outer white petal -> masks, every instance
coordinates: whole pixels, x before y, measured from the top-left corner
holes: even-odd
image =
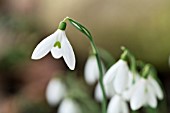
[[[153,87],[149,84],[147,84],[147,90],[146,97],[147,95],[146,105],[147,103],[150,107],[155,108],[157,107],[157,102],[156,95],[155,95]]]
[[[41,59],[43,57],[47,54],[48,54],[50,50],[51,50],[54,45],[56,39],[55,38],[57,34],[52,34],[46,38],[39,43],[34,50],[32,55],[31,58],[37,60],[37,59]]]
[[[49,105],[54,106],[56,106],[64,97],[66,93],[66,88],[64,84],[63,84],[61,80],[57,79],[52,79],[49,83],[46,90],[46,95],[47,103],[48,101]]]
[[[127,104],[122,98],[121,106],[122,108],[122,112],[120,113],[129,113],[129,109]]]
[[[72,70],[74,70],[76,61],[75,60],[75,55],[72,47],[65,34],[65,31],[63,31],[62,35],[61,48],[63,53],[63,57],[68,67]]]
[[[112,98],[109,103],[108,105],[107,112],[108,113],[121,113],[121,108],[122,110],[121,106],[122,108],[121,103],[122,105],[121,97],[120,97],[117,95],[116,95],[113,97]]]
[[[74,100],[70,99],[67,98],[63,100],[59,107],[58,112],[59,113],[82,113],[82,112],[79,105],[74,101]]]
[[[148,81],[149,79],[149,82],[153,87],[156,94],[158,98],[158,99],[162,100],[164,96],[163,93],[163,92],[159,84],[158,83],[153,77],[149,76]]]
[[[115,78],[113,82],[114,88],[117,93],[120,94],[127,88],[129,76],[128,73],[129,75],[129,71],[127,63],[125,61],[121,60],[121,62],[117,70],[117,74],[116,72]]]
[[[131,97],[130,102],[130,106],[132,110],[136,110],[143,106],[145,104],[146,98],[146,91],[145,93],[146,89],[146,80],[142,78],[141,78],[140,82],[139,80],[134,91]]]
[[[109,83],[105,84],[104,82],[105,93],[106,91],[106,96],[109,98],[113,97],[115,95],[115,91],[113,87],[112,83]]]
[[[103,99],[102,90],[99,83],[98,83],[95,89],[94,95],[96,100],[99,102],[101,102]]]
[[[117,69],[119,65],[121,62],[121,60],[119,60],[119,61],[110,67],[109,70],[108,70],[103,78],[103,81],[105,84],[113,82],[113,80],[115,76],[117,73]]]

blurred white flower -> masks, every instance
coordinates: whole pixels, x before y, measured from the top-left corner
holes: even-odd
[[[68,98],[65,98],[60,105],[58,111],[58,113],[82,113],[82,112],[79,105],[76,103],[77,102],[73,100]]]
[[[71,45],[67,38],[64,30],[62,30],[58,29],[58,30],[43,40],[38,44],[34,50],[31,58],[35,60],[40,59],[50,52],[51,51],[52,56],[56,59],[58,59],[62,57],[62,55],[68,67],[72,70],[74,70],[75,66],[75,56]]]
[[[54,106],[58,105],[61,100],[63,99],[66,94],[66,87],[64,83],[59,79],[54,78],[54,79],[51,80],[48,85],[46,91],[46,96],[47,102],[50,104],[48,105]]]
[[[159,99],[163,99],[163,93],[160,86],[159,85],[155,79],[150,76],[147,79],[143,78],[140,79],[135,85],[135,87],[132,95],[130,99],[130,105],[132,110],[137,110],[143,106],[148,105],[153,108],[156,108],[157,106],[157,96]]]
[[[127,87],[129,79],[128,72],[129,74],[129,69],[126,61],[120,59],[119,61],[112,66],[110,68],[106,73],[104,77],[104,84],[108,87],[113,87],[116,93],[121,94]]]
[[[89,85],[93,85],[97,80],[98,82],[99,76],[99,71],[96,57],[93,55],[89,56],[89,57],[85,65],[84,75],[85,79],[85,80]],[[103,72],[104,75],[106,69],[105,68],[103,63],[101,61]]]
[[[128,105],[127,104],[124,99],[120,96],[119,95],[115,95],[114,98],[113,96],[108,105],[107,112],[108,113],[129,113]]]

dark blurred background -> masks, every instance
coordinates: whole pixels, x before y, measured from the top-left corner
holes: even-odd
[[[54,60],[50,54],[41,60],[37,61],[32,61],[30,58],[33,50],[40,40],[41,40],[56,30],[60,21],[67,16],[75,19],[87,27],[91,32],[97,45],[109,51],[117,60],[121,52],[120,47],[125,46],[131,50],[135,54],[137,58],[145,61],[154,64],[158,71],[159,76],[162,82],[166,92],[166,100],[170,103],[170,70],[168,60],[170,53],[170,31],[169,33],[170,25],[170,1],[166,0],[144,0],[140,1],[132,0],[94,0],[90,1],[80,0],[69,1],[65,0],[60,1],[58,0],[0,0],[0,113],[47,113],[50,109],[46,103],[44,92],[49,80],[56,73],[64,73],[67,68],[63,60]],[[90,47],[88,40],[80,33],[68,24],[67,31],[67,35],[74,49],[77,60],[76,71],[81,75],[83,72],[84,65],[89,53]],[[38,112],[33,108],[39,108]]]

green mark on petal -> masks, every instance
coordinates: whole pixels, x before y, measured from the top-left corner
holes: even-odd
[[[61,44],[58,40],[56,43],[55,41],[54,47],[58,47],[60,50],[61,46]]]

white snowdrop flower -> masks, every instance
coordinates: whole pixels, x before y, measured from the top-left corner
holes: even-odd
[[[124,99],[120,96],[118,95],[114,95],[116,96],[112,97],[108,105],[107,112],[108,113],[129,113],[128,105],[127,104]]]
[[[85,80],[89,85],[93,85],[97,80],[98,82],[99,76],[99,71],[96,57],[93,55],[91,55],[88,59],[85,65],[84,75],[85,79]],[[101,61],[103,72],[104,75],[106,69],[105,68],[103,63]]]
[[[76,103],[77,102],[73,100],[68,98],[65,98],[60,105],[58,111],[58,113],[82,113],[82,112],[79,105]]]
[[[126,101],[129,101],[132,94],[134,90],[135,86],[135,84],[140,80],[140,76],[137,72],[134,76],[133,74],[130,70],[128,75],[129,77],[129,79],[128,83],[127,88],[123,93],[122,95]]]
[[[103,98],[102,90],[100,84],[98,83],[95,89],[94,95],[95,99],[99,102],[102,102]],[[115,92],[113,88],[114,87],[108,87],[112,85],[104,85],[106,96],[108,99],[109,99],[114,96]]]
[[[50,106],[55,106],[63,99],[66,94],[66,87],[64,83],[59,79],[54,78],[54,79],[51,80],[48,85],[46,91],[46,96],[47,102],[48,102]]]
[[[104,84],[107,85],[113,85],[108,87],[113,87],[116,93],[121,94],[127,87],[129,78],[128,73],[129,73],[129,69],[126,61],[120,59],[119,61],[112,66],[110,68],[106,73],[104,77]]]
[[[58,59],[62,57],[63,57],[68,67],[72,70],[74,70],[75,66],[75,56],[71,45],[66,36],[65,32],[66,24],[65,22],[61,22],[59,26],[59,29],[56,29],[58,30],[43,40],[38,44],[34,50],[31,58],[35,60],[40,59],[46,55],[51,51],[52,56],[56,59]],[[61,30],[60,26],[64,26]]]
[[[132,110],[137,110],[143,106],[145,105],[149,105],[150,107],[155,108],[157,107],[156,90],[155,89],[152,85],[148,79],[142,78],[136,83],[136,84],[132,95],[130,99],[130,105]]]

